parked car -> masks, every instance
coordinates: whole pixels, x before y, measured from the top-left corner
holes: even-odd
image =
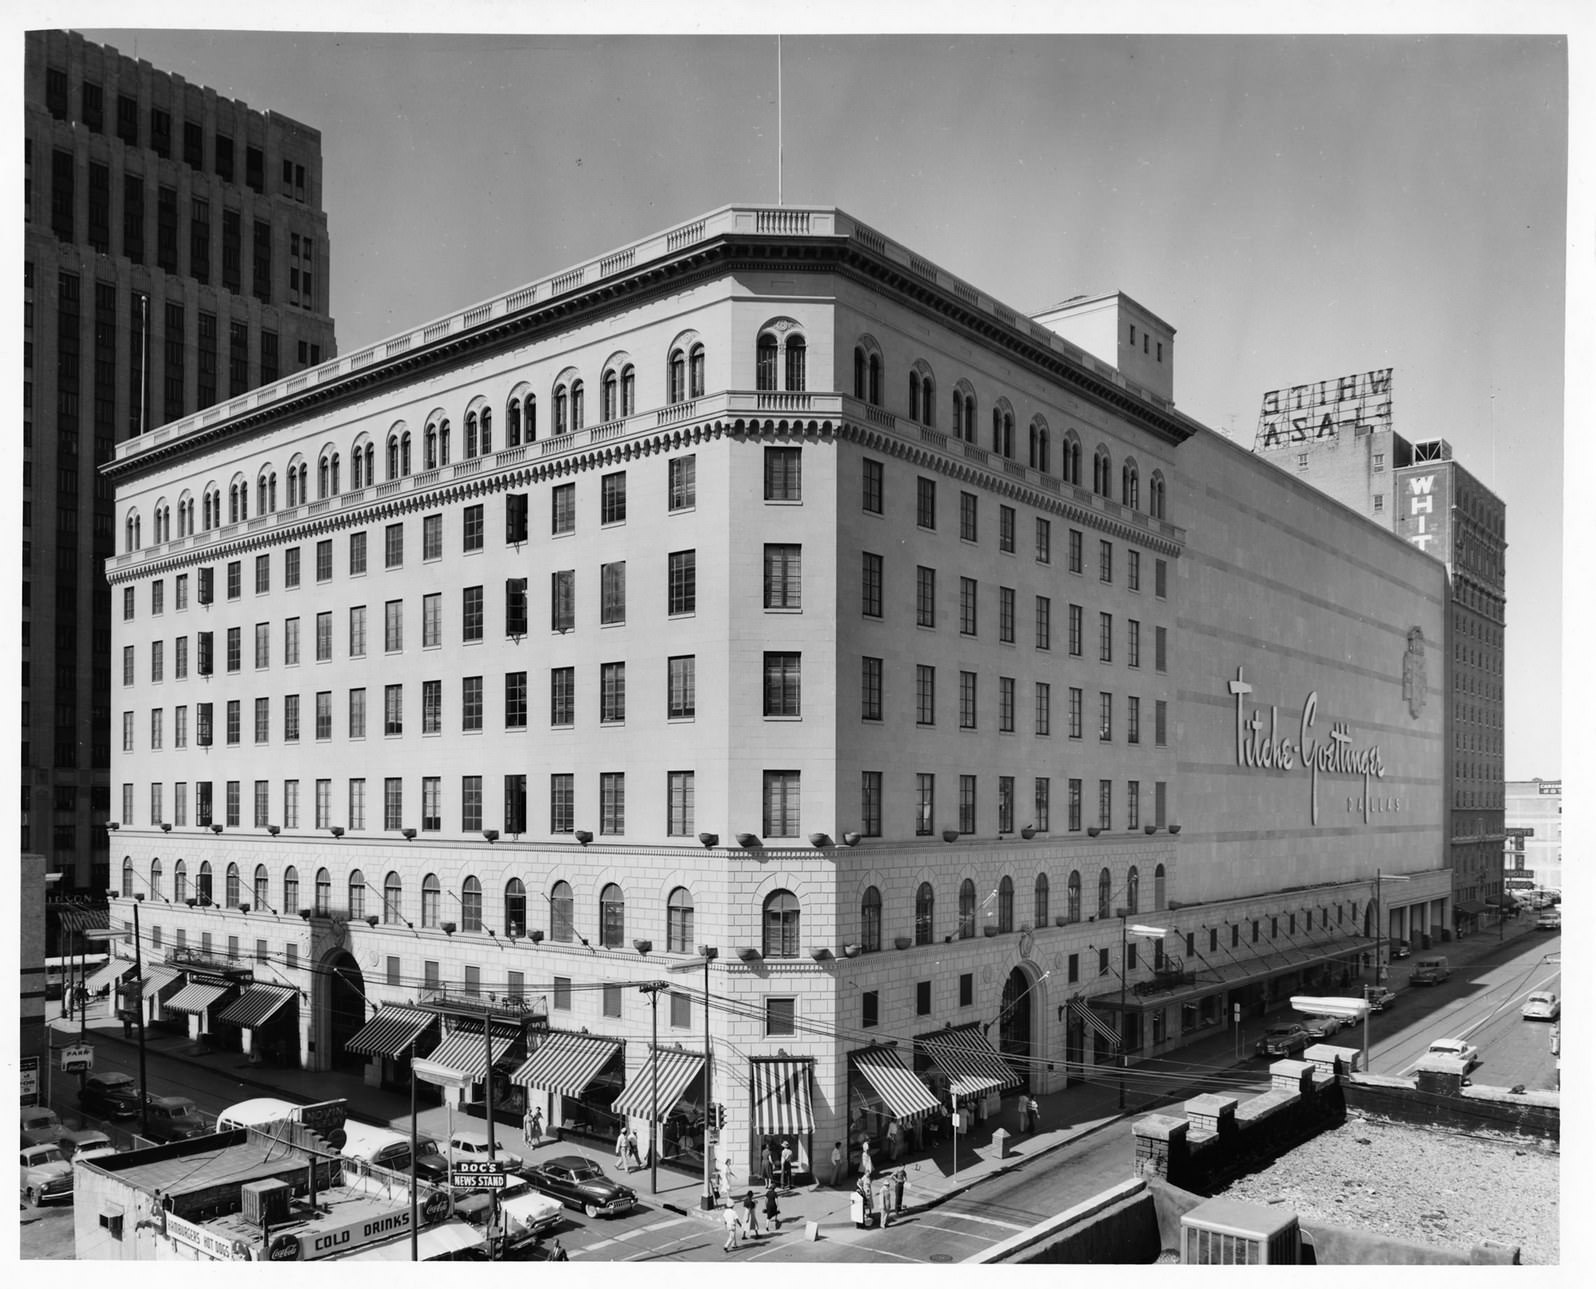
[[[73,1195],[73,1170],[60,1149],[55,1145],[42,1144],[23,1147],[20,1153],[20,1194],[25,1203],[44,1203],[71,1200]]]
[[[609,1178],[596,1164],[580,1156],[570,1155],[553,1158],[527,1170],[524,1175],[533,1188],[585,1213],[587,1217],[610,1216],[630,1210],[636,1203],[636,1193],[630,1188]]]
[[[1411,953],[1410,943],[1406,940],[1391,941],[1390,956],[1393,960],[1407,958]]]
[[[42,1106],[20,1107],[20,1123],[23,1145],[49,1145],[57,1143],[67,1130],[52,1107]]]
[[[1537,917],[1536,929],[1543,930],[1560,931],[1561,925],[1561,917],[1559,912],[1548,910],[1543,912]]]
[[[1560,999],[1555,993],[1538,991],[1529,994],[1521,1008],[1521,1017],[1528,1019],[1558,1021],[1560,1014]]]
[[[1321,1017],[1311,1017],[1304,1023],[1304,1027],[1314,1041],[1322,1041],[1331,1037],[1339,1032],[1343,1026],[1343,1022],[1337,1017],[1319,1016]]]
[[[466,1130],[454,1132],[450,1140],[447,1156],[451,1164],[461,1161],[487,1161],[489,1157],[488,1137],[485,1133]],[[502,1140],[496,1136],[494,1142],[494,1158],[505,1165],[508,1171],[513,1173],[519,1171],[523,1165],[521,1157],[507,1150]]]
[[[339,1151],[343,1156],[407,1175],[411,1168],[411,1145],[409,1133],[352,1120],[346,1120],[344,1128],[345,1140]],[[448,1182],[448,1164],[436,1142],[424,1133],[417,1137],[415,1169],[418,1178],[435,1185],[446,1186]]]
[[[113,1119],[135,1118],[139,1112],[138,1082],[130,1074],[112,1072],[93,1075],[86,1080],[79,1095],[79,1105],[85,1112]]]
[[[1365,988],[1365,998],[1369,1005],[1371,1010],[1376,1012],[1383,1011],[1395,1001],[1397,996],[1395,992],[1383,986],[1370,986]]]
[[[1432,1041],[1428,1047],[1425,1055],[1455,1058],[1463,1061],[1467,1070],[1479,1064],[1478,1047],[1459,1038],[1448,1038]]]
[[[61,1150],[71,1163],[117,1152],[108,1135],[97,1129],[82,1129],[65,1133],[59,1144]]]
[[[1271,1025],[1255,1046],[1255,1056],[1287,1057],[1301,1054],[1315,1037],[1302,1025],[1295,1023]]]
[[[510,1187],[498,1194],[498,1209],[503,1221],[506,1251],[535,1240],[564,1222],[565,1207],[560,1201],[534,1190],[521,1179],[512,1177]],[[454,1215],[480,1228],[488,1224],[494,1203],[493,1196],[486,1191],[455,1198]]]
[[[163,1143],[185,1140],[209,1134],[214,1130],[208,1125],[195,1104],[187,1098],[151,1095],[147,1100],[146,1117],[147,1126],[145,1134],[150,1140]]]

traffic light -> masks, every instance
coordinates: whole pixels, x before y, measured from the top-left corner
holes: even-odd
[[[715,1114],[715,1122],[717,1129],[724,1130],[726,1122],[726,1116],[725,1105],[717,1103],[714,1108]]]

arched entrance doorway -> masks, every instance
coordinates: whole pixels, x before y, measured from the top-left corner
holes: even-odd
[[[1040,1081],[1033,1081],[1034,1059],[1039,1052],[1032,1035],[1038,1030],[1032,1021],[1040,999],[1035,981],[1025,966],[1016,966],[1009,974],[1003,989],[998,1026],[999,1050],[1022,1081],[1022,1086],[1029,1091],[1040,1086]]]
[[[364,1067],[367,1058],[361,1054],[345,1052],[347,1042],[368,1020],[363,974],[355,959],[347,950],[339,949],[327,956],[318,975],[318,1012],[324,1019],[318,1030],[318,1046],[325,1044],[319,1053],[322,1059],[315,1063],[317,1068],[358,1070]]]

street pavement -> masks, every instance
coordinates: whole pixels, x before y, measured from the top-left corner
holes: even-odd
[[[1002,1111],[957,1139],[957,1155],[948,1140],[929,1152],[906,1153],[898,1163],[909,1174],[900,1218],[922,1213],[993,1178],[1028,1165],[1107,1126],[1205,1091],[1226,1091],[1258,1078],[1235,1068],[1252,1061],[1252,1044],[1268,1020],[1252,1019],[1240,1035],[1227,1026],[1185,1045],[1170,1057],[1148,1060],[1126,1070],[1122,1087],[1114,1066],[1093,1067],[1087,1081],[1037,1097],[1041,1128],[1021,1135],[1013,1098],[1005,1098]],[[240,1086],[239,1099],[270,1094],[302,1103],[344,1097],[356,1117],[409,1131],[409,1095],[366,1085],[360,1074],[256,1066],[240,1053],[209,1050],[183,1035],[149,1033],[146,1051],[213,1073]],[[572,1257],[612,1260],[646,1252],[654,1246],[636,1241],[653,1232],[666,1239],[669,1228],[710,1223],[720,1230],[720,1213],[702,1211],[703,1178],[661,1165],[657,1191],[651,1191],[647,1167],[628,1175],[616,1166],[610,1151],[552,1141],[524,1143],[519,1123],[496,1124],[499,1143],[528,1162],[568,1153],[591,1154],[609,1173],[622,1177],[660,1215],[644,1227],[629,1223],[623,1234],[569,1247]],[[814,1237],[851,1244],[870,1237],[849,1219],[851,1177],[836,1186],[810,1185],[780,1195],[782,1245]],[[1456,978],[1472,965],[1506,958],[1536,934],[1531,916],[1508,921],[1499,940],[1494,930],[1444,944]],[[444,1141],[455,1124],[481,1130],[482,1121],[433,1105],[417,1115],[418,1131]],[[116,1019],[91,1014],[85,1029],[91,1042],[136,1047]],[[51,1019],[57,1046],[79,1033],[80,1019]],[[1407,962],[1393,963],[1391,988],[1405,990]],[[762,1194],[758,1181],[737,1173],[731,1190],[739,1197],[749,1185]],[[817,1139],[814,1149],[824,1173],[831,1145]],[[672,1240],[690,1232],[697,1244],[703,1237],[691,1227],[668,1232]],[[1007,1222],[993,1225],[995,1239],[1012,1233]],[[1353,1047],[1361,1039],[1354,1033],[1337,1040]],[[965,1221],[981,1221],[973,1211],[962,1214]],[[890,1162],[881,1160],[877,1183]]]

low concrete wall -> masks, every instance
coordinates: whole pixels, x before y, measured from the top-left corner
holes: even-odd
[[[974,1264],[1023,1263],[1088,1264],[1149,1264],[1156,1261],[1161,1249],[1154,1205],[1146,1184],[1138,1178],[1119,1184],[1062,1213],[964,1260]]]
[[[1369,1118],[1429,1127],[1496,1132],[1560,1144],[1560,1093],[1548,1091],[1513,1092],[1506,1088],[1463,1084],[1461,1074],[1424,1069],[1414,1079],[1355,1074],[1342,1080],[1346,1109]]]

